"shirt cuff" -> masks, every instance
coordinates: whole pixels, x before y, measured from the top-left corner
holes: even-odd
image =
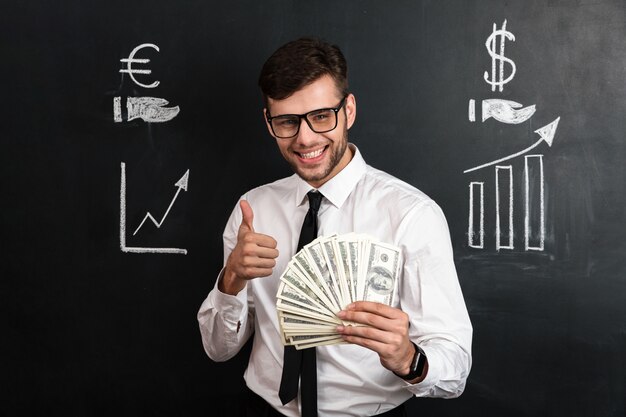
[[[428,364],[428,372],[425,378],[421,382],[414,384],[405,381],[405,388],[415,395],[417,397],[425,397],[430,395],[439,379],[438,370],[442,368],[441,359],[435,350],[434,350],[428,346],[420,346],[423,350],[427,358]]]
[[[210,292],[208,301],[221,314],[224,321],[230,328],[236,332],[238,332],[241,325],[241,321],[247,313],[244,308],[247,306],[247,287],[245,287],[236,295],[227,294],[220,291],[217,284],[223,277],[224,270],[222,270],[219,275],[214,290]]]

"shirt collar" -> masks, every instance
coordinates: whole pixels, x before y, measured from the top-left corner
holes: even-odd
[[[347,166],[318,189],[331,204],[338,208],[340,208],[365,172],[366,168],[366,164],[358,148],[354,144],[350,143],[348,145],[354,154]],[[295,201],[297,207],[306,202],[306,194],[314,188],[309,184],[294,173],[296,180],[296,197]]]

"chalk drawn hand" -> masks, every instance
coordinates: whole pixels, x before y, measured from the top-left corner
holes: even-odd
[[[485,99],[482,103],[482,122],[492,117],[499,122],[510,124],[519,124],[529,119],[536,111],[535,105],[533,105],[522,108],[522,104],[510,100],[496,99]]]
[[[218,283],[220,291],[230,294],[235,295],[245,287],[247,281],[252,279],[271,275],[279,254],[276,240],[270,236],[264,234],[256,233],[253,226],[254,213],[248,201],[241,200],[240,205],[242,216],[242,221],[238,231],[237,243],[227,260],[222,280]]]
[[[166,100],[161,98],[149,97],[128,97],[127,101],[128,121],[129,121],[139,118],[147,122],[166,122],[176,117],[180,110],[179,106],[171,107],[163,107],[170,103]]]

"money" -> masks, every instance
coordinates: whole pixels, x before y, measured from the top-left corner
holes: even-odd
[[[276,305],[283,344],[293,345],[298,349],[344,343],[336,331],[337,325],[359,325],[338,318],[336,314],[352,302],[362,300],[392,305],[401,267],[401,248],[377,240],[369,236],[355,233],[318,237],[294,255],[280,278],[280,283],[276,298]]]

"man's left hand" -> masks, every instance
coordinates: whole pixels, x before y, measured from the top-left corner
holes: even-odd
[[[338,326],[337,330],[343,337],[345,341],[359,345],[376,352],[379,356],[381,364],[387,369],[400,375],[408,374],[415,350],[408,336],[409,320],[408,315],[401,310],[379,303],[364,301],[359,301],[351,304],[337,314],[340,319],[355,322],[366,326]],[[414,382],[422,380],[426,373],[426,368],[421,378]]]

